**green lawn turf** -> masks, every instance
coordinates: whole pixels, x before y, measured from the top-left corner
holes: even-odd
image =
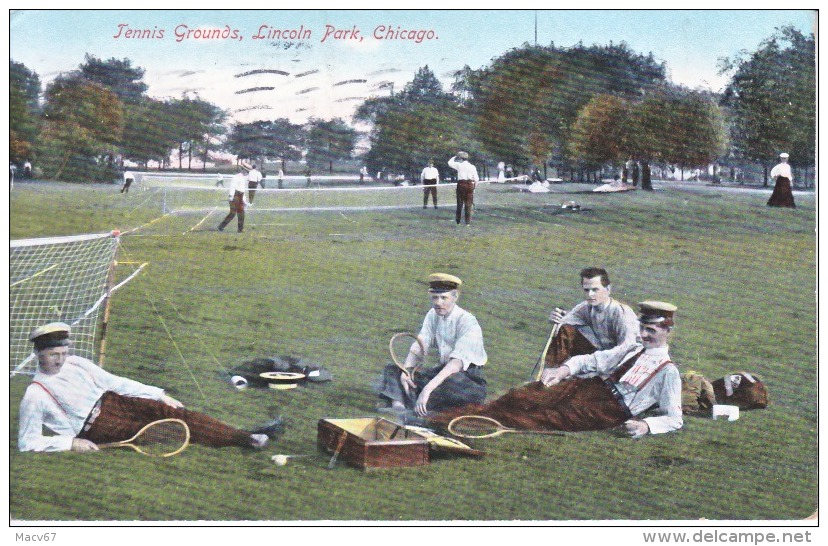
[[[474,227],[455,227],[451,191],[440,191],[441,210],[413,208],[381,211],[249,213],[245,233],[214,231],[224,212],[169,216],[145,225],[162,215],[152,191],[120,194],[116,185],[17,184],[10,197],[11,238],[139,229],[122,237],[119,261],[150,262],[148,268],[113,297],[105,368],[163,388],[189,406],[241,427],[251,427],[279,414],[288,420],[288,432],[262,452],[192,446],[180,456],[160,461],[120,449],[94,454],[22,454],[16,451],[17,407],[29,378],[17,377],[10,381],[10,516],[12,520],[222,521],[339,520],[782,520],[809,517],[817,506],[816,263],[814,195],[797,196],[798,210],[766,208],[768,193],[729,193],[713,187],[691,192],[656,183],[657,191],[594,195],[587,185],[559,184],[548,194],[520,194],[504,186],[479,187]],[[616,297],[633,304],[644,299],[668,300],[680,309],[670,352],[682,371],[697,370],[712,379],[740,369],[760,374],[770,387],[771,407],[746,413],[736,422],[687,417],[683,431],[633,441],[605,431],[564,437],[506,436],[473,444],[488,451],[483,460],[441,456],[421,468],[364,472],[341,463],[327,471],[329,455],[316,449],[317,420],[375,415],[371,383],[389,358],[387,344],[393,332],[417,330],[428,307],[425,278],[436,270],[459,275],[466,283],[459,303],[480,319],[490,360],[486,370],[492,397],[527,379],[549,332],[546,318],[552,306],[571,306],[579,300],[578,269],[593,264],[609,269]],[[272,355],[301,356],[329,368],[335,380],[290,391],[232,390],[222,372],[248,358]],[[277,468],[269,459],[276,453],[312,455]],[[570,212],[559,205],[573,199],[590,211]],[[119,267],[119,278],[130,273],[127,265]]]

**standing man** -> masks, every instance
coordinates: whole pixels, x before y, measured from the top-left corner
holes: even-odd
[[[429,160],[427,167],[424,168],[421,173],[420,180],[424,187],[423,204],[423,208],[426,209],[429,195],[431,193],[434,207],[437,210],[437,185],[439,182],[439,171],[434,166],[433,160]]]
[[[634,351],[638,343],[639,323],[634,311],[627,305],[611,297],[612,286],[607,272],[604,268],[590,267],[580,271],[581,285],[586,299],[568,312],[557,307],[550,313],[549,321],[560,325],[557,333],[550,344],[541,373],[537,378],[545,385],[551,385],[561,381],[570,375],[605,374],[625,356]]]
[[[432,418],[433,424],[446,425],[455,417],[463,415],[477,415],[489,417],[508,427],[524,430],[559,430],[572,432],[609,429],[620,425],[631,438],[638,438],[647,434],[665,433],[680,429],[683,425],[681,402],[681,377],[676,365],[670,360],[668,339],[674,325],[675,306],[665,302],[647,301],[640,303],[640,334],[641,342],[633,353],[625,356],[617,355],[607,374],[595,375],[579,373],[547,385],[541,382],[535,382],[513,389],[498,399],[486,405],[470,405]],[[652,407],[656,408],[654,414],[639,418]]]
[[[363,165],[359,171],[360,179],[359,183],[364,185],[364,180],[365,178],[368,174],[367,166]]]
[[[230,211],[218,227],[218,231],[222,231],[237,214],[238,216],[238,233],[243,231],[245,215],[245,205],[248,204],[245,195],[245,191],[247,184],[247,179],[244,167],[240,165],[237,173],[231,179],[228,196]]]
[[[16,173],[17,168],[15,164],[11,162],[10,163],[10,189],[13,189],[14,178]]]
[[[26,160],[23,167],[23,177],[26,179],[31,179],[32,177],[32,165],[30,161]]]
[[[185,421],[190,429],[192,441],[212,447],[234,446],[260,448],[265,446],[269,437],[279,432],[276,422],[253,432],[242,431],[206,415],[185,409],[182,403],[166,394],[162,389],[111,374],[84,358],[69,354],[71,328],[66,323],[56,322],[36,328],[30,336],[38,361],[38,368],[21,401],[18,437],[18,450],[39,452],[62,451],[90,452],[99,450],[98,444],[122,441],[130,438],[146,425],[159,419],[176,418]],[[55,435],[43,435],[43,427],[52,431]]]
[[[791,168],[789,164],[789,153],[780,153],[780,163],[773,167],[770,173],[770,178],[775,181],[775,187],[772,194],[767,203],[767,206],[775,207],[796,208],[793,197],[791,184],[793,180]]]
[[[457,201],[456,216],[456,223],[460,225],[462,208],[465,207],[465,224],[470,226],[474,201],[473,196],[476,185],[479,179],[476,167],[468,162],[468,154],[461,150],[457,155],[448,160],[448,165],[457,171],[457,176],[456,197]]]
[[[439,357],[439,365],[423,370],[412,379],[393,364],[385,367],[378,395],[396,411],[413,410],[419,416],[473,403],[482,403],[486,396],[486,381],[482,372],[488,358],[484,348],[482,331],[475,317],[457,305],[462,280],[452,275],[436,273],[428,277],[431,308],[426,315],[418,337],[426,351],[436,347]],[[405,367],[413,367],[417,359],[426,358],[416,341],[411,347],[405,362]]]
[[[221,172],[217,173],[216,187],[220,187],[218,186],[224,187],[224,178]]]
[[[123,179],[124,181],[120,193],[128,193],[129,189],[131,185],[134,181],[135,175],[130,171],[125,171],[123,174]]]
[[[261,172],[257,170],[257,165],[253,164],[251,169],[249,171],[247,177],[248,185],[247,183],[248,191],[248,204],[252,206],[256,192],[255,191],[258,186],[262,181],[262,176]]]

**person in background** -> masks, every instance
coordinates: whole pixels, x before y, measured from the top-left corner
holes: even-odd
[[[421,171],[420,180],[424,187],[423,192],[423,208],[426,209],[428,201],[429,194],[431,194],[434,208],[438,209],[437,200],[437,186],[440,180],[439,176],[439,172],[434,166],[433,160],[430,160],[425,168]]]
[[[457,201],[456,214],[456,224],[460,224],[462,212],[465,208],[465,225],[471,225],[472,213],[474,202],[474,192],[479,178],[476,167],[472,164],[468,162],[468,153],[460,150],[457,155],[448,160],[448,165],[453,169],[457,171],[457,176],[456,197]]]

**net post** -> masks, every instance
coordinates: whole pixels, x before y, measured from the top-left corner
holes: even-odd
[[[119,244],[120,231],[114,230],[111,235],[116,239],[116,249],[109,267],[106,281],[105,296],[103,304],[103,316],[101,326],[98,357],[98,366],[102,368],[104,367],[106,352],[106,337],[110,313],[110,307],[112,291],[114,283],[115,269],[117,262],[117,248]]]

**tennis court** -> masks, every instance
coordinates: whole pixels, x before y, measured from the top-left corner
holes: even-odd
[[[656,182],[657,191],[595,195],[590,185],[563,183],[542,194],[521,193],[506,185],[479,186],[473,227],[454,224],[454,194],[447,188],[439,190],[440,208],[423,210],[421,188],[307,194],[286,206],[290,195],[275,190],[258,193],[242,234],[214,229],[228,208],[222,188],[208,188],[181,200],[195,206],[163,209],[163,191],[156,187],[120,195],[115,185],[17,183],[10,199],[11,239],[122,230],[118,260],[150,264],[112,299],[105,369],[163,388],[187,405],[245,429],[280,414],[287,420],[287,433],[263,452],[191,446],[181,455],[158,461],[123,449],[88,455],[19,453],[16,448],[17,407],[28,380],[17,376],[10,381],[10,518],[15,521],[400,522],[423,521],[498,521],[797,520],[816,510],[818,468],[815,318],[816,260],[814,195],[797,196],[798,210],[766,208],[767,193],[734,193],[712,188],[687,191]],[[593,264],[609,269],[615,297],[631,304],[647,299],[671,300],[679,309],[670,353],[682,372],[695,369],[712,379],[740,369],[761,375],[770,388],[771,407],[743,414],[737,422],[690,417],[680,432],[633,441],[607,432],[581,433],[564,437],[509,434],[473,443],[486,457],[439,456],[423,467],[365,472],[341,463],[327,470],[330,454],[316,449],[317,421],[376,416],[372,383],[390,360],[387,346],[393,333],[418,329],[428,308],[425,277],[438,270],[462,277],[465,286],[458,304],[475,314],[482,327],[489,359],[486,370],[490,398],[526,381],[550,330],[546,318],[554,305],[569,307],[581,300],[577,271]],[[333,381],[282,391],[232,388],[223,372],[249,358],[290,354],[319,364],[333,372]],[[277,467],[270,458],[276,454],[308,455]],[[579,212],[560,207],[569,200],[581,205]]]

